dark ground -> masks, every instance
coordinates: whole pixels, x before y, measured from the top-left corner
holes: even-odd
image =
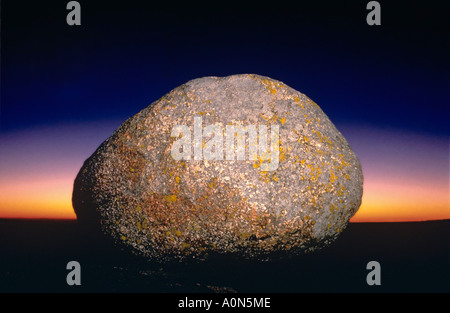
[[[334,244],[316,253],[297,257],[283,261],[260,262],[250,261],[238,262],[230,258],[215,259],[199,264],[176,264],[166,265],[150,264],[116,251],[105,242],[97,242],[82,232],[76,221],[30,220],[14,220],[2,219],[0,223],[0,292],[178,292],[228,292],[251,293],[266,292],[273,293],[314,292],[399,292],[403,293],[416,292],[450,292],[450,220],[407,223],[351,223]],[[66,269],[67,262],[77,260],[81,265],[81,286],[67,286],[66,277],[70,270]],[[366,277],[369,272],[366,268],[367,263],[374,260],[381,264],[381,286],[367,286]]]

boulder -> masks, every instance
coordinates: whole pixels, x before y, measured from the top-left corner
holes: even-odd
[[[212,254],[230,254],[248,258],[266,257],[272,254],[292,255],[316,250],[334,241],[360,206],[363,189],[363,176],[359,160],[343,136],[316,103],[303,94],[274,79],[252,74],[244,74],[225,77],[206,77],[192,80],[176,88],[123,123],[85,162],[74,182],[73,205],[80,224],[91,225],[138,254],[150,259],[162,261],[191,258],[203,259]]]

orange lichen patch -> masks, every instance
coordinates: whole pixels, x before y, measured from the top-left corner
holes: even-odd
[[[278,93],[278,89],[276,88],[285,88],[286,86],[278,82],[273,81],[268,79],[262,78],[260,78],[261,83],[267,88],[272,95],[276,95]]]
[[[214,177],[211,178],[208,184],[208,187],[212,188],[216,188],[219,184],[219,178],[214,176]]]
[[[294,96],[296,97],[293,97],[294,102],[303,109],[304,109],[304,107],[299,98],[300,97]]]
[[[265,116],[263,113],[260,113],[260,117],[262,118],[270,124],[273,124],[279,120],[279,117],[275,114],[274,114],[270,117]]]
[[[330,180],[331,184],[332,184],[336,181],[337,177],[334,173],[333,169],[331,169],[330,172]]]
[[[319,177],[322,173],[322,170],[320,166],[319,165],[311,164],[306,164],[306,165],[310,170],[310,180],[313,181],[317,181]],[[305,164],[305,162],[304,162],[300,164]]]
[[[266,171],[260,171],[260,179],[261,181],[266,183],[270,183],[271,179],[271,173]]]
[[[177,196],[175,195],[167,195],[166,197],[165,195],[165,200],[170,203],[170,202],[174,202],[177,201]]]
[[[261,164],[264,162],[264,158],[263,160],[259,155],[256,156],[256,160],[253,164],[253,167],[256,168],[260,168]]]
[[[340,209],[332,203],[330,205],[330,212],[332,212],[332,213],[337,210]]]
[[[280,139],[279,150],[279,161],[283,161],[286,159],[285,150],[287,149],[283,148],[283,146],[281,141]]]

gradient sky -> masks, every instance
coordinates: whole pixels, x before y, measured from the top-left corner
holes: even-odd
[[[2,3],[0,142],[0,217],[75,218],[71,204],[73,181],[84,160],[126,119],[184,82],[203,76],[223,76],[240,73],[256,73],[282,81],[316,101],[344,135],[361,160],[365,179],[363,204],[351,221],[406,221],[450,218],[449,199],[449,144],[448,129],[449,43],[444,41],[445,17],[436,6],[413,1],[401,1],[394,4],[382,2],[382,26],[370,28],[366,23],[366,1],[332,1],[309,4],[282,2],[245,6],[238,2],[227,2],[218,7],[212,4],[154,4],[145,6],[140,1],[104,2],[80,1],[82,9],[82,26],[70,28],[65,21],[67,12],[64,1],[35,1],[25,6],[11,0]]]

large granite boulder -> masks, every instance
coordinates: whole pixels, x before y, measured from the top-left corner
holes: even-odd
[[[264,257],[274,253],[293,254],[311,251],[331,243],[345,228],[349,220],[360,207],[363,188],[363,177],[359,160],[342,135],[316,103],[303,94],[276,80],[258,75],[245,74],[225,77],[208,77],[192,80],[173,90],[123,123],[97,150],[84,164],[75,180],[73,196],[73,205],[80,224],[92,225],[139,254],[154,260],[169,260],[195,257],[201,259],[212,253],[233,254],[244,257]]]

